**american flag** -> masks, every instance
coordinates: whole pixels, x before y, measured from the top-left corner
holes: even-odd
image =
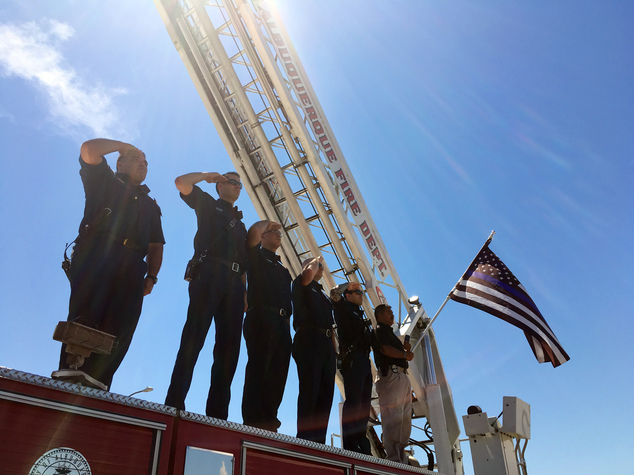
[[[535,304],[519,281],[499,258],[488,247],[488,240],[450,295],[451,299],[477,308],[498,317],[523,330],[536,358],[540,363],[551,362],[554,367],[561,365],[570,359],[548,325]]]

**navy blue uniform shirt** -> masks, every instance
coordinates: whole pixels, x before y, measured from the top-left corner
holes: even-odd
[[[191,208],[195,210],[197,218],[197,230],[194,240],[195,255],[207,250],[207,257],[219,257],[233,262],[237,262],[240,266],[240,274],[244,273],[247,259],[246,244],[247,229],[241,220],[242,214],[238,209],[225,200],[215,199],[194,184],[192,192],[188,195],[180,194],[181,198]],[[237,218],[233,228],[227,229],[228,225]]]
[[[248,250],[247,297],[249,309],[266,306],[285,310],[287,318],[292,314],[291,294],[291,276],[289,272],[282,264],[279,256],[267,249],[260,247],[260,243]]]
[[[144,256],[148,253],[149,243],[165,243],[161,223],[161,214],[160,209],[154,200],[148,196],[149,188],[145,185],[134,185],[127,183],[128,179],[127,175],[115,174],[108,165],[105,158],[97,165],[87,164],[80,156],[79,160],[81,165],[80,174],[84,187],[86,199],[84,216],[80,225],[80,230],[94,221],[96,216],[103,214],[104,208],[109,208],[111,213],[94,226],[87,236],[99,234],[105,234],[122,244],[125,238],[131,240],[139,247],[138,252]]]
[[[370,347],[370,335],[365,323],[363,310],[358,306],[347,301],[342,297],[338,302],[334,302],[334,314],[338,329],[338,334],[341,348],[343,352],[348,351],[352,344],[354,351],[358,351],[364,353],[369,353]]]
[[[318,282],[312,281],[306,286],[301,285],[301,274],[293,281],[292,288],[292,297],[294,317],[293,318],[293,326],[296,331],[300,328],[308,326],[317,327],[323,329],[331,329],[333,324],[332,309],[332,305],[329,298],[322,292],[322,287]]]
[[[375,333],[378,346],[392,346],[404,354],[404,348],[403,344],[393,330],[391,326],[382,323],[378,323]],[[408,362],[404,357],[400,358],[390,358],[379,351],[379,347],[374,353],[375,362],[378,368],[387,368],[394,365],[404,368],[408,368]]]

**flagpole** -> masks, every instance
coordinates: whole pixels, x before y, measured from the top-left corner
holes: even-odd
[[[419,346],[426,334],[428,330],[432,325],[443,309],[446,304],[450,299],[452,294],[457,287],[461,281],[464,274],[461,277],[451,290],[443,303],[432,318],[429,323],[422,332],[419,338],[411,350],[413,353],[418,346]],[[469,270],[473,264],[484,247],[488,245],[492,240],[495,234],[495,230],[492,230],[489,236],[481,248],[476,254],[476,257],[472,261],[467,268],[465,272]]]

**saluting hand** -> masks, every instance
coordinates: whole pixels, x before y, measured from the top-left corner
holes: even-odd
[[[282,228],[282,226],[280,223],[273,221],[269,221],[267,226],[266,231],[274,230],[278,230]]]
[[[223,183],[228,181],[228,179],[223,175],[219,173],[215,172],[205,172],[204,175],[205,175],[204,180],[208,183]]]

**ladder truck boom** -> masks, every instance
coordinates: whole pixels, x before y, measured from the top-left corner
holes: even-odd
[[[293,277],[301,273],[301,261],[318,253],[324,257],[324,283],[329,287],[348,281],[363,283],[367,290],[363,305],[366,314],[373,319],[372,308],[381,303],[398,301],[400,332],[418,339],[429,320],[422,305],[410,303],[406,292],[302,65],[279,16],[268,2],[257,0],[153,0],[234,165],[241,175],[244,186],[260,218],[280,222],[288,239],[283,240],[280,255]],[[463,474],[459,438],[460,431],[449,385],[445,377],[433,330],[429,328],[415,353],[410,377],[416,398],[414,409],[415,417],[426,417],[432,428],[438,468],[444,474]]]

